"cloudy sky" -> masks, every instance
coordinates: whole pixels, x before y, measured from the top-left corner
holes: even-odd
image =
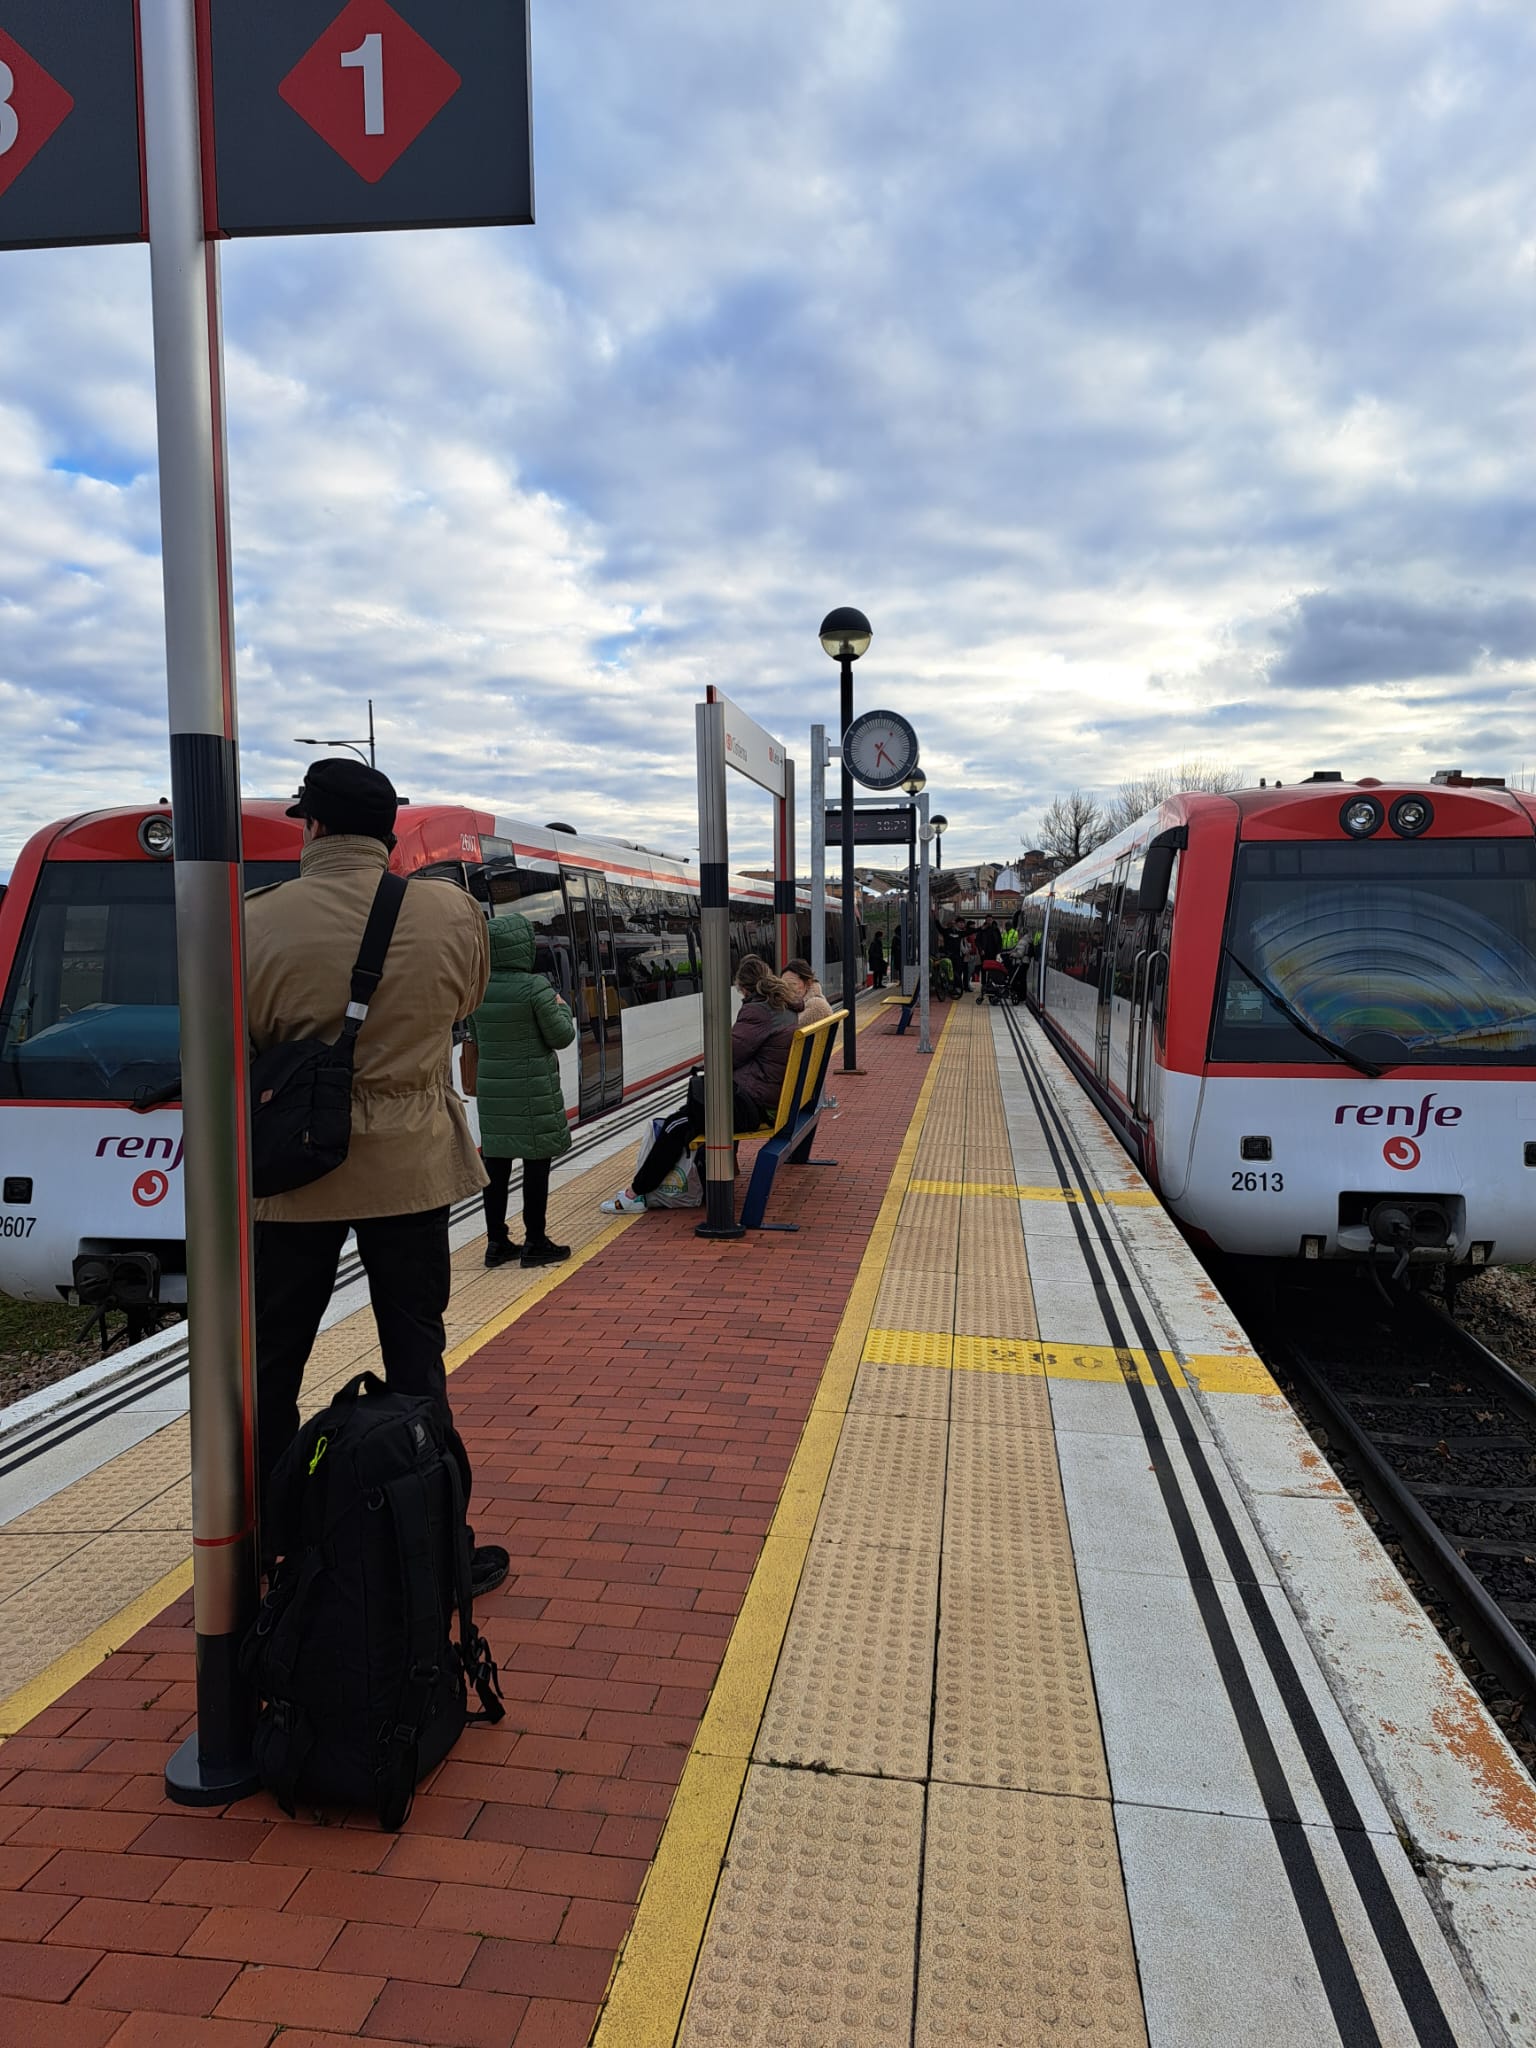
[[[232,243],[224,259],[244,784],[252,795],[294,786],[301,732],[358,734],[375,697],[383,764],[413,798],[458,797],[689,851],[695,842],[691,707],[714,681],[805,756],[809,722],[836,719],[836,673],[814,637],[826,608],[858,603],[876,628],[858,698],[911,716],[956,860],[1015,853],[1050,796],[1199,754],[1259,774],[1536,770],[1528,703],[1536,677],[1536,17],[1527,0],[925,0],[534,0],[536,228]],[[137,249],[0,255],[0,875],[32,828],[71,809],[162,794],[167,766],[147,252]],[[733,792],[733,853],[764,853],[767,817],[745,783]]]

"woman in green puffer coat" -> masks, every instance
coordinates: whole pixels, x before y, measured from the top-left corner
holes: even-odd
[[[571,1248],[553,1243],[547,1235],[547,1208],[552,1162],[572,1147],[555,1052],[573,1042],[576,1028],[570,1011],[544,975],[533,971],[535,940],[532,926],[519,914],[504,911],[489,922],[491,974],[484,1002],[471,1018],[469,1036],[476,1049],[473,1091],[478,1097],[482,1156],[490,1182],[482,1192],[487,1232],[486,1267],[496,1267],[519,1255],[506,1226],[510,1169],[515,1158],[524,1161],[522,1266],[531,1267],[563,1262]]]

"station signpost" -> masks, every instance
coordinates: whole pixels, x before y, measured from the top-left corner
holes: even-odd
[[[181,1005],[198,1726],[167,1765],[167,1792],[187,1804],[222,1804],[255,1786],[249,1745],[256,1703],[238,1675],[238,1647],[255,1612],[257,1591],[252,1273],[240,791],[218,249],[220,235],[531,222],[528,0],[27,0],[0,0],[0,249],[150,239]]]
[[[731,1051],[729,863],[726,768],[733,768],[776,797],[774,903],[779,916],[780,967],[787,958],[780,885],[787,881],[790,910],[794,904],[793,764],[782,744],[711,685],[696,712],[698,788],[705,1111],[705,1216],[696,1233],[705,1238],[736,1238],[745,1234],[734,1212],[734,1094]]]

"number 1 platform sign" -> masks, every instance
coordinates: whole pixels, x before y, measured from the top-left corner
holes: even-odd
[[[202,0],[212,89],[216,208],[209,230],[227,236],[415,227],[531,224],[533,217],[528,0],[271,0]]]
[[[134,0],[0,0],[0,249],[134,241],[145,238]]]

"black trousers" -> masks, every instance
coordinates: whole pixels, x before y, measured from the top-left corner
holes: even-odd
[[[367,1276],[386,1380],[395,1392],[430,1395],[446,1405],[444,1312],[450,1296],[449,1210],[446,1206],[429,1211],[347,1222],[257,1223],[255,1233],[255,1287],[257,1372],[258,1474],[262,1488],[299,1428],[298,1400],[308,1359],[332,1295],[339,1257],[349,1228],[355,1229],[359,1253]]]
[[[636,1171],[632,1184],[635,1195],[644,1196],[655,1190],[683,1157],[693,1139],[704,1134],[704,1113],[701,1105],[693,1105],[666,1120],[652,1148]],[[733,1129],[752,1130],[762,1124],[766,1113],[760,1105],[738,1089],[733,1089]]]
[[[553,1161],[547,1157],[523,1161],[523,1216],[526,1238],[531,1242],[540,1242],[546,1238],[549,1188]],[[507,1241],[507,1214],[512,1158],[487,1155],[482,1160],[490,1179],[482,1194],[488,1243]]]

